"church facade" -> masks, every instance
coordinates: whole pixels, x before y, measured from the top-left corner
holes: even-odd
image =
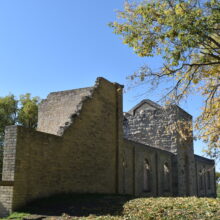
[[[136,196],[205,196],[216,197],[215,178],[215,166],[214,161],[200,156],[194,155],[192,133],[192,129],[179,129],[179,123],[190,125],[192,121],[192,117],[178,106],[172,106],[162,107],[149,100],[144,100],[126,113],[123,113],[122,98],[123,86],[116,83],[112,83],[103,78],[97,78],[96,83],[93,87],[50,93],[47,98],[41,102],[39,109],[37,130],[29,129],[19,126],[10,126],[5,129],[4,151],[2,177],[0,184],[0,216],[4,216],[36,199],[62,193],[94,193],[117,194],[128,194]],[[184,135],[180,131],[184,130]]]

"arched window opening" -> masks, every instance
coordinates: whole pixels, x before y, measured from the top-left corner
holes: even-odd
[[[144,161],[144,165],[143,180],[143,190],[146,192],[150,192],[151,190],[151,174],[149,161],[146,159]]]
[[[169,192],[170,190],[170,171],[169,166],[167,162],[165,162],[163,168],[163,180],[164,192]]]

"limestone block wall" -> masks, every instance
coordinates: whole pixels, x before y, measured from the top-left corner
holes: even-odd
[[[215,165],[214,160],[212,160],[196,155],[195,154],[196,168],[196,175],[197,191],[197,195],[202,197],[206,196],[207,197],[216,197],[216,190],[215,171]]]
[[[171,134],[168,129],[177,119],[177,114],[173,107],[165,108],[143,109],[143,106],[141,106],[141,111],[137,110],[135,115],[126,114],[124,121],[124,130],[126,138],[137,142],[166,150],[177,154],[177,135],[175,132]]]
[[[0,217],[6,217],[12,210],[13,193],[13,186],[8,186],[4,185],[4,187],[2,183],[0,183]]]
[[[125,151],[123,157],[123,170],[122,175],[123,183],[122,185],[123,189],[122,193],[125,194],[135,195],[135,190],[134,186],[135,178],[135,161],[134,152],[134,148],[132,145],[126,144],[125,143],[124,149]]]
[[[198,156],[194,157],[193,149],[192,130],[186,130],[184,139],[175,128],[172,133],[167,133],[167,127],[177,121],[192,122],[191,116],[177,106],[171,106],[163,108],[149,101],[134,111],[127,113],[123,119],[122,112],[122,86],[116,83],[112,83],[102,78],[98,78],[95,86],[83,89],[52,93],[44,100],[39,109],[39,118],[38,131],[18,126],[6,127],[5,134],[2,181],[0,183],[0,216],[5,216],[10,212],[19,208],[32,200],[60,193],[99,193],[130,194],[140,196],[184,196],[188,195],[215,196],[215,183],[214,162]],[[124,119],[124,131],[122,125]],[[126,139],[123,138],[125,132]]]
[[[165,150],[177,154],[178,180],[178,188],[180,196],[189,195],[196,195],[195,170],[195,165],[193,147],[192,130],[183,128],[185,124],[192,125],[192,116],[187,113],[176,105],[172,105],[165,107],[152,106],[150,109],[147,104],[145,110],[144,107],[146,105],[140,105],[141,110],[135,109],[131,112],[129,110],[129,114],[125,114],[124,123],[124,132],[127,139],[131,140]],[[133,111],[133,115],[131,114]]]
[[[50,93],[47,98],[40,103],[38,111],[38,125],[37,130],[40,131],[53,134],[57,134],[60,126],[64,126],[66,122],[67,123],[71,122],[70,116],[78,111],[79,108],[81,108],[82,101],[86,97],[91,95],[93,88],[94,87],[87,87],[89,88],[85,88],[56,92]]]
[[[122,107],[121,98],[122,89],[120,85],[111,83],[101,78],[99,78],[91,96],[86,98],[83,102],[81,109],[75,114],[71,116],[71,121],[61,128],[61,136],[46,133],[20,127],[15,127],[16,141],[16,157],[14,182],[13,191],[12,210],[15,210],[30,201],[35,199],[44,197],[59,193],[69,192],[78,193],[118,193],[119,178],[118,167],[121,162],[119,158],[121,141],[119,139],[119,126],[120,116],[119,112]],[[0,200],[0,204],[3,204],[4,200]]]
[[[22,127],[17,127],[17,133],[16,156],[15,175],[13,197],[13,211],[21,207],[33,199],[49,196],[56,193],[62,192],[61,177],[61,173],[64,172],[62,164],[62,160],[64,160],[61,155],[62,143],[62,137],[57,136],[41,132],[38,132],[33,129],[29,129]]]
[[[140,105],[141,111],[137,109],[128,112],[130,113],[125,114],[124,123],[124,129],[125,137],[130,140],[165,150],[177,154],[178,180],[178,185],[179,195],[196,195],[195,170],[195,165],[193,147],[192,130],[183,129],[185,133],[183,137],[181,131],[181,125],[186,121],[190,126],[192,123],[192,117],[182,109],[175,105],[164,107],[159,107],[157,106],[149,108],[148,104],[144,110],[144,105]]]
[[[16,151],[17,137],[16,126],[9,126],[11,127],[6,127],[5,132],[4,148],[3,163],[2,174],[2,178],[0,182],[0,217],[2,217],[6,216],[12,211],[13,207],[13,195],[14,189],[13,184],[14,186],[15,169]]]
[[[197,194],[196,189],[196,172],[195,163],[194,152],[193,141],[192,120],[192,116],[179,107],[177,106],[172,106],[172,107],[176,113],[177,117],[176,121],[180,124],[177,127],[176,138],[177,136],[177,156],[178,178],[178,195],[181,196],[194,196]],[[189,128],[184,128],[184,123],[188,123]]]
[[[3,160],[2,177],[2,181],[14,181],[15,172],[14,168],[15,170],[16,151],[17,139],[17,130],[16,126],[9,126],[5,128],[5,135],[3,151]]]
[[[175,166],[173,166],[173,162],[176,156],[169,152],[151,147],[142,144],[127,140],[124,140],[125,157],[124,160],[124,184],[125,182],[124,190],[126,194],[133,194],[137,196],[171,196],[175,195],[177,191],[177,187],[175,175],[174,175],[177,171]],[[147,191],[144,190],[144,164],[146,160],[149,162],[149,190]],[[165,179],[164,173],[164,169],[166,169],[165,165],[166,164],[169,172],[167,177]],[[169,185],[168,189],[163,188],[167,184]]]

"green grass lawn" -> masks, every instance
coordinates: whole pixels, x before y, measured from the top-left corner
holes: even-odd
[[[14,213],[6,219],[30,219],[36,216],[38,218],[48,216],[48,219],[55,219],[59,216],[59,219],[69,219],[87,220],[91,219],[108,220],[176,220],[174,219],[183,220],[216,219],[216,220],[220,219],[220,199],[188,197],[170,198],[134,198],[119,196],[89,196],[90,197],[83,196],[73,197],[58,199],[43,201],[36,206],[36,204],[29,207],[26,211],[24,210],[19,213]],[[28,213],[33,213],[28,217]],[[57,211],[60,207],[60,212]],[[54,208],[54,212],[49,212],[53,210]],[[65,207],[65,210],[61,209]],[[55,216],[57,217],[50,217]]]

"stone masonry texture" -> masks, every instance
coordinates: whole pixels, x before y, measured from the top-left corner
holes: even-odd
[[[188,134],[186,139],[181,139],[180,134],[176,131],[175,122],[182,122],[184,121],[191,124],[192,122],[192,117],[187,113],[183,110],[177,106],[172,105],[166,107],[162,107],[156,104],[149,100],[143,100],[141,103],[127,113],[124,118],[124,125],[125,137],[130,140],[145,144],[174,153],[178,158],[177,163],[178,169],[179,195],[196,195],[195,187],[196,182],[193,176],[195,176],[194,170],[195,165],[193,149],[192,133]]]
[[[93,87],[50,93],[46,99],[39,105],[39,118],[37,130],[29,129],[19,126],[10,126],[5,128],[4,152],[2,178],[0,185],[0,217],[5,216],[34,200],[62,193],[94,193],[117,194],[127,194],[139,196],[187,196],[191,195],[216,197],[214,161],[194,155],[193,148],[192,131],[188,131],[187,138],[181,139],[179,131],[174,129],[172,133],[167,133],[167,127],[178,121],[192,123],[192,117],[178,106],[172,106],[162,107],[149,100],[144,100],[129,111],[123,115],[122,94],[124,87],[116,83],[112,83],[103,78],[98,78]]]

